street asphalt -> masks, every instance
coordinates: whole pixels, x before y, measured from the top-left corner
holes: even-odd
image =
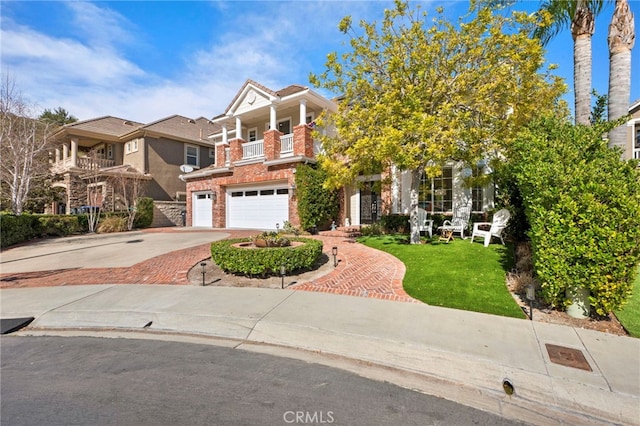
[[[105,285],[8,289],[0,290],[1,319],[35,317],[31,324],[13,335],[94,335],[175,340],[184,339],[200,343],[227,345],[246,350],[302,359],[346,369],[370,378],[387,381],[497,414],[505,418],[536,424],[640,424],[640,340],[583,329],[430,306],[424,304],[395,302],[314,292],[273,289],[187,286]],[[148,243],[168,251],[176,250],[177,245],[159,237]],[[9,261],[2,252],[2,270],[27,260]],[[121,261],[134,256],[131,249]],[[37,259],[46,259],[46,253],[38,253]]]

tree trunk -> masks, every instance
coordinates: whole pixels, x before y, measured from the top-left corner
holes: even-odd
[[[411,171],[410,207],[410,215],[411,233],[410,244],[420,244],[420,234],[418,220],[419,196],[419,188],[423,171],[421,169]]]
[[[583,2],[579,2],[573,19],[571,25],[571,30],[574,41],[574,84],[575,106],[575,124],[590,125],[591,98],[592,84],[592,49],[591,42],[594,31],[594,24],[595,20],[592,12]]]
[[[634,45],[635,39],[634,17],[630,10],[628,0],[616,0],[616,4],[609,30],[608,39],[610,59],[609,75],[608,116],[609,121],[613,121],[628,114],[630,102],[631,66],[631,51]],[[626,144],[626,126],[622,125],[610,131],[609,136],[609,148],[619,147],[624,151]]]

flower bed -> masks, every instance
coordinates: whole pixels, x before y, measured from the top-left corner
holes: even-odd
[[[217,241],[211,244],[212,261],[226,272],[248,276],[262,276],[279,275],[281,266],[285,267],[287,272],[309,269],[314,266],[322,254],[322,241],[306,238],[291,238],[292,242],[302,243],[286,247],[272,247],[258,248],[251,246],[241,246],[242,243],[252,243],[252,238],[232,239]]]

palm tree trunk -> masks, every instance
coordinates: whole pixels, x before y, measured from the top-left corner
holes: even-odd
[[[630,102],[631,64],[631,51],[634,45],[635,39],[634,17],[630,10],[628,0],[616,0],[615,9],[609,29],[608,39],[610,59],[609,78],[609,93],[608,116],[610,122],[628,114]],[[610,131],[609,136],[609,148],[619,147],[625,151],[626,145],[626,126],[622,125]]]
[[[591,98],[592,82],[592,49],[591,42],[594,31],[595,18],[593,13],[587,6],[584,1],[578,1],[575,14],[572,20],[571,27],[572,36],[574,40],[574,81],[575,103],[575,124],[590,125]]]

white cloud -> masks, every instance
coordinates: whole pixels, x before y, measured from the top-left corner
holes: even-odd
[[[71,12],[69,33],[63,37],[55,37],[12,21],[6,17],[1,18],[2,71],[12,73],[25,95],[45,108],[63,107],[81,119],[105,115],[113,115],[146,123],[173,114],[211,117],[223,112],[246,79],[250,78],[276,90],[291,84],[306,84],[309,71],[321,72],[323,68],[312,70],[313,65],[323,64],[329,49],[347,39],[337,31],[337,24],[344,15],[352,13],[357,20],[372,10],[381,13],[381,3],[325,2],[266,2],[257,4],[256,8],[245,7],[242,13],[234,14],[232,10],[236,5],[223,4],[220,8],[225,10],[226,21],[216,28],[215,40],[181,58],[176,58],[178,70],[171,74],[178,76],[170,80],[159,76],[155,71],[145,69],[126,56],[127,48],[139,45],[146,36],[141,29],[145,28],[144,21],[133,24],[125,17],[107,8],[92,3],[70,2],[64,6]]]

